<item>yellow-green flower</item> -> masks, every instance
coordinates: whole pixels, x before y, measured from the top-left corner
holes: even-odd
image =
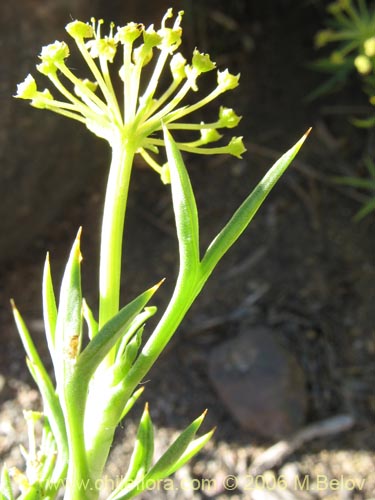
[[[66,30],[73,39],[91,71],[91,79],[81,79],[74,74],[66,63],[70,50],[66,43],[57,41],[43,48],[40,55],[41,62],[37,67],[38,71],[49,78],[61,96],[54,99],[49,91],[38,92],[35,80],[30,74],[19,86],[16,97],[31,100],[33,106],[47,109],[77,120],[85,124],[87,128],[110,143],[120,137],[132,142],[137,153],[141,154],[148,164],[160,173],[165,170],[157,159],[159,147],[165,145],[161,133],[163,124],[172,129],[196,130],[199,135],[196,141],[178,142],[180,149],[196,153],[228,153],[239,157],[245,150],[241,138],[235,138],[226,146],[215,147],[208,149],[201,146],[221,140],[222,135],[215,129],[236,127],[240,119],[232,110],[221,108],[218,121],[208,124],[200,121],[195,123],[182,123],[182,119],[205,106],[224,92],[234,89],[238,85],[239,75],[232,75],[226,70],[217,72],[217,86],[206,96],[190,104],[184,102],[190,91],[198,92],[198,80],[204,73],[216,70],[216,65],[207,54],[194,50],[190,64],[177,50],[181,43],[182,30],[181,25],[183,12],[179,12],[171,25],[167,26],[174,14],[169,8],[158,30],[152,26],[145,28],[142,24],[132,23],[117,28],[111,23],[108,35],[102,36],[103,21],[91,19],[91,24],[80,21],[73,21],[66,26]],[[121,51],[122,62],[119,74],[123,84],[123,95],[120,100],[115,93],[112,81],[114,71],[111,66]],[[155,64],[148,82],[143,80],[142,69],[155,58]],[[169,85],[165,86],[162,77],[168,67]]]
[[[372,68],[372,64],[370,58],[363,54],[361,54],[356,57],[354,61],[354,64],[358,72],[364,75],[365,75],[371,72]]]

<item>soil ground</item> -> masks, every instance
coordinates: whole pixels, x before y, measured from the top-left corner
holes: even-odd
[[[200,213],[202,246],[204,248],[270,165],[312,125],[314,130],[294,165],[284,176],[249,228],[219,266],[206,288],[187,316],[172,343],[145,381],[146,395],[157,431],[156,451],[163,449],[176,433],[208,407],[207,428],[217,425],[215,436],[202,453],[175,477],[179,491],[163,489],[144,494],[142,498],[202,499],[209,498],[292,498],[375,499],[375,462],[374,325],[375,239],[373,214],[357,224],[351,220],[364,194],[332,184],[331,177],[361,171],[361,153],[374,151],[374,133],[353,129],[343,108],[364,105],[356,82],[346,91],[310,104],[304,98],[322,78],[305,67],[314,56],[311,39],[318,26],[301,11],[287,16],[281,27],[275,12],[255,22],[238,22],[239,29],[225,48],[213,43],[219,66],[242,72],[240,89],[225,99],[244,115],[240,128],[249,150],[244,160],[187,158]],[[278,330],[282,341],[299,360],[306,375],[309,405],[306,425],[338,414],[353,415],[356,424],[347,432],[311,441],[262,476],[269,486],[254,492],[254,477],[249,473],[252,460],[271,444],[238,428],[213,391],[207,376],[207,357],[212,347],[243,330],[265,324]],[[9,464],[22,464],[16,444],[26,440],[21,408],[39,407],[39,398],[24,365],[24,355],[6,304],[8,297],[15,297],[48,366],[48,353],[43,342],[40,290],[41,272],[46,248],[50,251],[56,284],[78,225],[83,225],[84,287],[89,302],[95,304],[95,272],[104,172],[95,172],[91,183],[50,228],[34,242],[27,255],[1,270],[1,379],[0,452]],[[127,220],[123,289],[124,301],[165,276],[167,280],[157,299],[162,307],[171,292],[177,267],[175,238],[169,191],[151,171],[140,168],[135,170]],[[108,472],[116,476],[124,472],[142,405],[138,405],[119,432]],[[207,11],[207,22],[198,34],[203,44],[226,28],[218,25],[214,9]],[[278,477],[286,477],[287,473],[307,479],[306,488],[277,489],[273,486]],[[231,491],[223,485],[228,474],[238,478],[238,487]],[[205,489],[203,478],[215,481]],[[232,313],[240,307],[242,314],[234,318]],[[341,480],[339,486],[324,481]],[[358,486],[352,490],[349,480]]]

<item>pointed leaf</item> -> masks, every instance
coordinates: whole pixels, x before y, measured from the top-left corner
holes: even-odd
[[[58,476],[63,473],[67,466],[68,456],[67,439],[64,418],[60,403],[51,381],[45,371],[40,369],[38,365],[34,364],[31,360],[27,359],[27,365],[32,376],[38,387],[42,397],[44,414],[47,418],[55,440],[57,444],[58,454],[56,473]]]
[[[150,307],[145,307],[143,311],[136,316],[129,327],[128,331],[127,331],[126,335],[122,338],[116,353],[116,360],[122,357],[130,341],[146,322],[149,318],[153,316],[157,311],[157,307],[152,306]]]
[[[151,469],[145,478],[156,481],[164,478],[170,475],[173,470],[176,463],[185,452],[190,443],[192,442],[206,415],[207,411],[204,411],[202,415],[192,422],[177,438]]]
[[[62,461],[66,462],[67,453],[66,444],[67,445],[64,421],[61,406],[50,378],[40,358],[24,321],[12,300],[13,312],[16,324],[28,358],[26,361],[30,372],[34,380],[37,385],[43,399],[44,411],[49,420],[52,430],[62,455]]]
[[[334,177],[333,179],[336,183],[344,185],[352,186],[353,187],[371,190],[375,190],[375,180],[373,179],[367,179],[359,177]]]
[[[144,391],[144,387],[141,387],[133,393],[133,394],[128,400],[121,415],[120,420],[122,420],[129,412],[133,407],[136,402],[143,393]]]
[[[82,302],[80,265],[81,259],[80,244],[81,228],[73,244],[67,264],[64,273],[61,286],[57,320],[55,337],[56,361],[56,375],[58,391],[62,391],[66,388],[68,380],[72,377],[75,365],[80,349],[82,333]]]
[[[356,214],[353,219],[358,222],[359,221],[375,210],[375,196],[368,201],[362,207]]]
[[[276,183],[295,157],[310,131],[310,129],[298,142],[275,163],[235,213],[226,225],[211,243],[201,263],[203,277],[202,286],[217,264],[222,257],[235,242],[246,228]]]
[[[130,461],[128,470],[123,481],[123,486],[129,483],[133,483],[143,478],[147,473],[151,465],[154,451],[154,433],[152,421],[149,412],[147,402],[146,404],[139,425],[136,437],[136,441]],[[121,484],[118,489],[122,489]]]
[[[184,465],[202,449],[207,443],[211,438],[215,431],[215,427],[212,430],[200,437],[191,442],[188,446],[183,454],[180,458],[175,464],[170,473],[171,475],[178,470]]]
[[[188,426],[177,438],[162,456],[142,479],[131,488],[126,491],[126,486],[124,491],[118,493],[108,500],[127,500],[136,496],[143,491],[147,486],[147,484],[154,483],[167,477],[176,470],[176,466],[187,451],[189,446],[193,441],[196,433],[204,420],[207,411],[206,411]]]
[[[175,216],[181,263],[181,267],[188,272],[196,272],[200,261],[199,250],[199,225],[197,208],[194,195],[188,173],[185,166],[180,152],[168,130],[164,126],[164,137],[166,148],[170,173],[173,205]]]
[[[108,321],[82,352],[79,356],[76,364],[75,377],[79,384],[87,384],[94,372],[101,362],[127,329],[129,325],[145,306],[159,287],[161,283],[160,283],[147,290],[123,308],[109,321]]]
[[[90,340],[94,337],[95,337],[98,332],[98,323],[95,319],[93,314],[85,299],[83,299],[83,316],[86,322],[88,329],[88,335]]]
[[[43,313],[45,330],[47,342],[52,361],[54,361],[55,351],[55,333],[57,317],[57,310],[55,297],[51,274],[49,254],[47,254],[44,267],[42,292],[43,300]]]
[[[7,464],[4,464],[2,469],[0,483],[0,500],[4,499],[5,500],[14,500],[14,497],[11,485],[11,482],[8,469],[6,465]]]
[[[121,358],[116,362],[115,370],[113,378],[113,384],[118,383],[123,380],[131,367],[139,351],[141,345],[144,326],[142,325],[139,329],[136,334],[131,340],[125,348],[125,352]]]

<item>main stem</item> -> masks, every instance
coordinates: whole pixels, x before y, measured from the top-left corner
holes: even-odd
[[[122,245],[124,224],[131,170],[136,149],[134,142],[129,137],[116,131],[110,145],[112,149],[112,158],[106,192],[101,235],[100,260],[99,283],[99,328],[103,327],[119,310],[120,287],[121,279]]]

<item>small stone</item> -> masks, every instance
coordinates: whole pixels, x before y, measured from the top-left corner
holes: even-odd
[[[219,397],[232,416],[240,425],[243,429],[268,438],[279,438],[294,431],[303,424],[307,405],[307,397],[304,373],[294,356],[281,346],[277,339],[278,333],[264,327],[256,327],[255,329],[241,333],[235,338],[225,342],[212,349],[209,358],[209,377]]]

